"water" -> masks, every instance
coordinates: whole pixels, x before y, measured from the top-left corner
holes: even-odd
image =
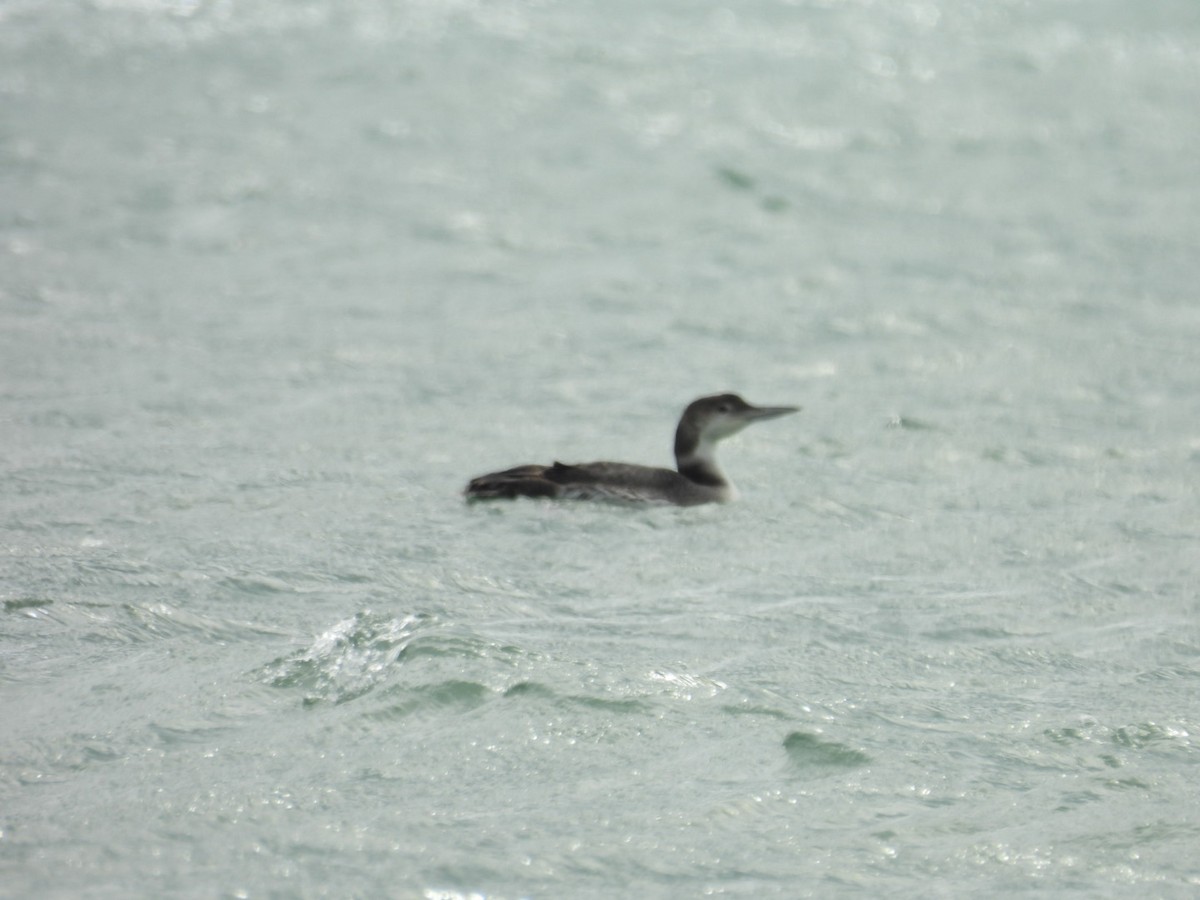
[[[1054,895],[1191,897],[1200,883],[1198,556],[1200,128],[1200,21],[1194,3],[781,3],[314,2],[277,5],[206,2],[11,0],[0,7],[0,896],[240,896],[553,897]],[[527,503],[465,507],[457,495],[469,475],[520,462],[604,458],[667,464],[675,416],[693,396],[723,390],[805,411],[749,430],[721,451],[743,497],[732,507],[648,510]]]

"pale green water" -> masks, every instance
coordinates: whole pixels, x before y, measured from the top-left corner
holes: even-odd
[[[49,3],[0,4],[0,896],[267,897],[965,896],[970,895],[1191,896],[1200,885],[1200,578],[1200,305],[1200,18],[1193,3],[743,3],[727,9],[692,3]],[[749,430],[721,453],[743,496],[735,506],[686,510],[516,504],[466,507],[457,495],[469,475],[520,462],[606,458],[666,464],[677,412],[696,395],[722,390],[805,411]]]

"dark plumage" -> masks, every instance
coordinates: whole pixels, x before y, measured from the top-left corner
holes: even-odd
[[[470,481],[464,493],[468,500],[526,497],[560,499],[606,500],[620,502],[661,503],[689,506],[712,502],[724,502],[735,498],[734,488],[715,462],[715,447],[717,442],[736,433],[751,423],[795,412],[798,407],[754,407],[735,394],[723,394],[697,399],[686,408],[677,427],[674,446],[677,470],[614,462],[599,462],[571,465],[555,462],[551,465],[525,465],[476,477]]]

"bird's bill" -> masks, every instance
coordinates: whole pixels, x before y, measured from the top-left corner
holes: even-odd
[[[745,411],[747,418],[752,421],[770,419],[798,412],[802,407],[790,406],[752,407]]]

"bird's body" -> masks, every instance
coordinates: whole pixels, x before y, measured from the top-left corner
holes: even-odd
[[[551,465],[525,465],[473,478],[464,492],[468,500],[526,497],[561,499],[601,500],[631,503],[655,503],[688,506],[733,500],[736,495],[735,489],[716,463],[715,446],[717,442],[736,433],[750,423],[795,412],[797,407],[754,407],[735,394],[724,394],[697,399],[685,409],[676,431],[675,448],[677,470],[616,462],[596,462],[572,465],[556,462]]]
[[[730,485],[701,485],[670,469],[622,463],[600,461],[580,464],[526,465],[472,479],[466,491],[469,500],[502,498],[531,497],[558,499],[597,500],[614,502],[692,505],[733,499]]]

